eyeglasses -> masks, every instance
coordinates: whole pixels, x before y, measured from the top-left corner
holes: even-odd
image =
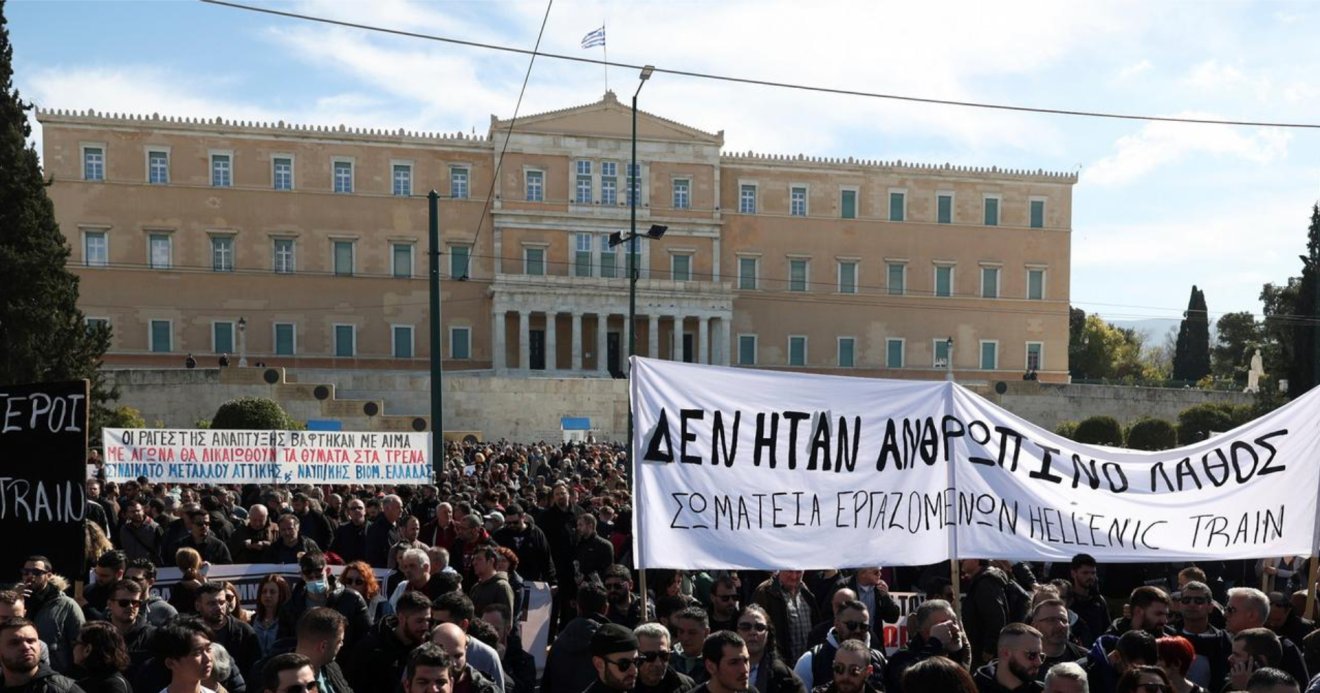
[[[1184,596],[1180,598],[1180,603],[1184,605],[1203,605],[1209,602],[1209,598],[1202,596],[1197,597],[1193,596]]]
[[[365,579],[360,577],[356,577],[354,578],[344,578],[340,581],[346,585],[360,586],[364,586],[366,583]]]
[[[1022,654],[1028,659],[1034,661],[1041,661],[1043,658],[1043,653],[1040,651],[1022,651]]]
[[[860,631],[866,629],[869,624],[865,621],[844,621],[842,624],[844,628],[850,631]]]
[[[1137,693],[1171,693],[1172,689],[1170,686],[1160,683],[1141,683],[1136,686]]]
[[[759,633],[764,632],[768,630],[768,626],[762,623],[740,622],[737,625],[738,630],[743,631],[753,631]]]
[[[853,676],[857,676],[863,674],[866,670],[866,668],[858,665],[846,665],[838,663],[835,663],[832,668],[835,674],[842,675],[846,673]]]
[[[622,672],[630,671],[634,666],[638,666],[643,661],[641,657],[634,658],[626,658],[615,660],[605,658],[607,662],[612,664]]]
[[[668,662],[672,653],[668,650],[659,650],[651,652],[639,652],[639,659],[648,662],[653,662],[657,660],[664,662]]]
[[[46,575],[50,572],[44,569],[36,568],[26,568],[26,567],[20,570],[23,575],[38,576]]]
[[[280,693],[316,693],[320,690],[317,682],[313,681],[306,683],[295,683],[281,689]]]
[[[120,607],[126,609],[131,608],[139,608],[142,604],[142,600],[126,599],[117,599],[113,601]]]

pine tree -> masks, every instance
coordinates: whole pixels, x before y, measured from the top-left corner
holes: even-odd
[[[1180,325],[1173,361],[1173,379],[1190,382],[1197,382],[1210,373],[1210,355],[1208,311],[1203,293],[1194,285],[1191,291],[1188,308]]]
[[[1303,272],[1293,306],[1293,315],[1297,317],[1298,328],[1292,332],[1294,358],[1290,372],[1289,394],[1295,397],[1309,390],[1317,384],[1317,368],[1320,364],[1320,356],[1317,352],[1317,333],[1320,329],[1320,307],[1317,303],[1317,265],[1320,261],[1320,205],[1314,205],[1308,233],[1307,248],[1308,254],[1300,257],[1303,264]]]
[[[22,101],[13,84],[12,49],[3,10],[4,2],[0,0],[0,272],[4,288],[0,292],[0,383],[30,383],[89,379],[98,385],[97,366],[109,343],[109,329],[88,330],[78,306],[78,278],[65,267],[70,252],[57,224],[39,164],[36,149],[27,142],[31,132],[25,113],[32,107]],[[96,386],[96,399],[101,402],[114,395]]]

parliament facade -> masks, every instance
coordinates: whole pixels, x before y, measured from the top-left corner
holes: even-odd
[[[1014,380],[1031,371],[1048,383],[1067,380],[1072,173],[724,152],[723,136],[639,112],[636,171],[630,167],[631,111],[610,92],[598,103],[520,118],[513,125],[493,117],[486,136],[42,110],[43,160],[59,224],[71,246],[70,267],[81,279],[81,307],[89,321],[105,321],[113,331],[108,367],[182,367],[189,353],[205,368],[223,356],[276,366],[424,370],[429,365],[427,191],[439,191],[442,355],[446,371],[492,371],[499,374],[607,377],[626,371],[629,244],[610,246],[610,233],[628,230],[634,194],[639,234],[656,225],[667,227],[663,237],[637,239],[636,351],[640,355],[702,363],[898,378],[941,379],[950,365],[959,380]]]

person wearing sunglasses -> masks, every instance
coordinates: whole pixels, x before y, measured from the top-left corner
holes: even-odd
[[[1115,693],[1172,693],[1173,689],[1168,677],[1163,670],[1155,666],[1139,666],[1127,670],[1119,679],[1115,689]]]
[[[125,644],[130,661],[130,672],[134,672],[144,664],[152,655],[150,648],[156,629],[140,616],[143,607],[142,588],[140,584],[127,578],[113,584],[110,589],[107,604],[107,612],[110,625],[119,633]]]
[[[72,663],[71,647],[85,621],[81,607],[63,591],[67,586],[67,581],[61,576],[54,574],[50,560],[43,556],[30,556],[25,562],[21,572],[27,614],[36,627],[41,639],[48,647],[51,667],[57,671],[68,671]]]
[[[885,692],[890,693],[904,693],[905,671],[933,657],[942,657],[955,662],[963,668],[969,668],[971,659],[970,648],[958,622],[954,609],[948,601],[941,599],[926,599],[908,618],[907,624],[910,636],[907,644],[890,658],[885,668]],[[939,676],[939,671],[931,669],[928,673],[920,676],[921,680]]]
[[[843,602],[835,613],[834,624],[827,634],[825,642],[809,649],[797,660],[794,672],[808,690],[830,681],[833,662],[839,647],[846,641],[860,641],[871,653],[872,667],[869,673],[872,686],[878,690],[883,690],[883,673],[885,666],[885,657],[881,652],[871,647],[869,614],[865,604],[854,599]]]
[[[759,693],[805,693],[806,689],[802,682],[780,656],[774,641],[774,634],[768,613],[758,604],[748,604],[739,614],[735,630],[743,640],[748,651],[750,684]]]
[[[261,668],[262,689],[264,693],[319,693],[319,688],[311,662],[307,657],[296,653],[285,653],[270,658]]]
[[[639,642],[632,630],[618,624],[608,623],[599,627],[590,639],[591,661],[596,673],[596,679],[585,691],[585,693],[614,693],[633,690],[638,680],[638,666],[643,660],[638,656]]]
[[[684,693],[697,685],[690,677],[675,670],[670,664],[672,655],[669,632],[666,628],[658,623],[646,623],[636,627],[634,631],[638,644],[639,671],[636,685],[634,689],[634,693]]]
[[[1214,613],[1218,608],[1214,601],[1210,587],[1202,581],[1192,580],[1185,583],[1180,591],[1178,602],[1182,624],[1180,636],[1191,642],[1196,655],[1187,669],[1186,678],[1210,690],[1219,690],[1227,673],[1227,660],[1232,647],[1231,636],[1225,631],[1213,625]]]
[[[813,693],[875,693],[877,689],[869,681],[874,672],[869,650],[860,640],[848,640],[840,645],[831,668],[832,676],[828,684],[814,689]]]
[[[215,565],[227,565],[233,562],[228,546],[215,535],[211,531],[212,518],[207,511],[199,507],[195,507],[189,511],[188,516],[191,522],[188,534],[176,546],[180,548],[190,548],[196,550],[201,556],[203,561]]]
[[[1039,692],[1044,690],[1043,684],[1036,680],[1043,658],[1042,635],[1036,628],[1020,623],[1010,623],[1001,629],[997,646],[997,658],[976,670],[973,678],[982,693],[1020,693]]]

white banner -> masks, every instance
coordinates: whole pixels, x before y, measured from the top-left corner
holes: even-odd
[[[515,619],[518,623],[519,633],[524,650],[532,654],[536,663],[538,679],[544,670],[549,639],[552,592],[548,583],[536,581],[526,581],[523,587],[522,612]]]
[[[266,431],[187,429],[106,429],[102,432],[106,480],[122,482],[144,476],[155,482],[219,484],[347,484],[354,483],[404,485],[431,484],[430,432],[390,432]]]
[[[1315,540],[1320,467],[1320,389],[1245,426],[1184,448],[1153,453],[1085,446],[1028,423],[953,383],[895,381],[721,368],[635,358],[632,365],[631,388],[635,425],[635,551],[641,568],[719,568],[760,569],[930,564],[952,557],[1061,561],[1085,552],[1104,562],[1195,561],[1311,554]]]

